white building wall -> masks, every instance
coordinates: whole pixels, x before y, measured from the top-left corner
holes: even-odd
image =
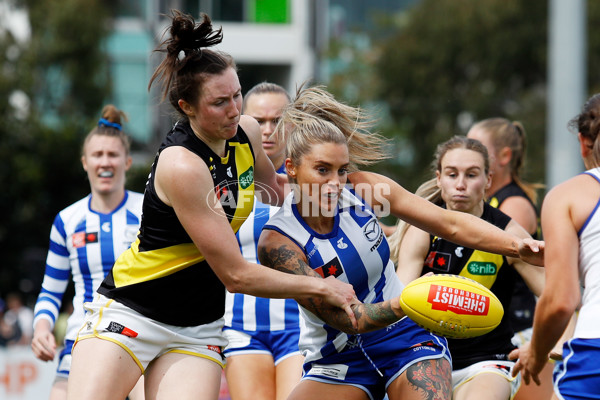
[[[230,54],[238,64],[260,64],[289,65],[291,71],[287,85],[287,89],[293,91],[295,87],[308,79],[314,78],[315,64],[315,53],[310,44],[311,33],[310,2],[303,0],[292,0],[292,24],[267,24],[233,23],[213,21],[213,26],[222,25],[224,37],[223,42],[216,48]]]

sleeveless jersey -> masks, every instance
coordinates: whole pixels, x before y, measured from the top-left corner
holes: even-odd
[[[600,198],[594,209],[578,233],[579,237],[579,273],[583,287],[582,305],[580,309],[576,326],[574,337],[583,338],[600,338],[600,322],[598,317],[600,313]],[[586,171],[585,173],[593,177],[600,183],[600,167]]]
[[[235,233],[252,210],[254,198],[254,155],[248,138],[240,126],[234,137],[226,141],[226,154],[223,158],[216,154],[194,134],[188,123],[177,123],[159,149],[147,183],[144,197],[142,221],[138,238],[132,245],[117,261],[111,272],[102,283],[98,292],[123,304],[154,320],[176,326],[195,326],[215,321],[223,316],[225,299],[225,287],[212,270],[179,221],[173,209],[162,202],[155,191],[154,179],[158,157],[165,148],[172,146],[182,146],[194,153],[205,162],[212,175],[214,189],[232,228]],[[206,197],[197,201],[207,201]]]
[[[517,275],[510,309],[507,311],[510,316],[512,326],[515,332],[518,332],[531,327],[533,324],[533,316],[536,304],[536,298],[520,275]],[[501,188],[492,195],[488,202],[492,206],[499,209],[501,205],[507,198],[514,196],[523,197],[528,200],[533,207],[537,215],[538,211],[536,206],[519,185],[514,180],[510,183]],[[542,236],[541,234],[538,221],[538,227],[535,233],[530,233],[535,240]]]
[[[453,274],[467,277],[479,282],[491,290],[501,302],[505,310],[510,307],[512,293],[517,272],[508,263],[504,256],[463,247],[441,238],[430,235],[431,241],[429,251],[424,264],[423,275],[429,272],[440,274]],[[479,361],[499,359],[506,359],[506,356],[514,347],[510,341],[514,333],[509,320],[509,316],[505,313],[499,325],[493,331],[478,337],[466,339],[448,339],[449,346],[453,361],[453,369],[458,370]],[[502,229],[508,225],[510,218],[500,211],[485,203],[482,219]]]
[[[374,303],[388,300],[400,295],[402,289],[402,285],[396,275],[393,263],[389,259],[390,252],[388,243],[378,222],[370,207],[355,195],[353,191],[343,188],[338,204],[332,231],[326,234],[317,233],[306,224],[296,206],[293,193],[289,194],[280,210],[269,220],[264,229],[274,230],[290,238],[306,255],[310,267],[324,277],[332,276],[352,285],[359,300],[365,303]],[[305,357],[305,364],[342,351],[348,341],[348,335],[328,325],[308,310],[300,306],[301,328],[299,346]]]
[[[299,328],[299,314],[297,301],[290,299],[272,299],[252,296],[240,293],[232,293],[226,292],[225,321],[224,326],[238,330],[251,331],[274,331]],[[275,214],[279,208],[258,202],[255,198],[254,208],[248,218],[242,225],[236,235],[242,254],[247,261],[254,263],[259,263],[257,253],[257,243],[263,228],[271,216]],[[284,173],[285,169],[283,164],[276,173]]]
[[[533,202],[527,195],[523,189],[514,181],[511,181],[510,183],[504,186],[497,191],[489,198],[488,202],[491,206],[495,208],[499,208],[506,199],[516,196],[525,198],[533,207],[537,216],[538,212],[536,205]],[[533,233],[529,232],[534,239],[538,239],[540,237],[539,226],[537,231]]]
[[[51,228],[49,248],[42,287],[34,309],[34,326],[41,319],[47,319],[54,327],[62,302],[71,274],[74,284],[73,312],[68,320],[65,340],[75,340],[78,330],[83,323],[85,313],[83,303],[92,300],[96,290],[110,270],[118,256],[128,248],[135,239],[139,229],[143,195],[135,192],[125,191],[124,199],[118,207],[109,214],[103,214],[90,209],[91,194],[58,213]]]

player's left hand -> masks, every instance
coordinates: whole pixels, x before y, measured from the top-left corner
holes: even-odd
[[[530,264],[540,266],[544,266],[545,242],[529,238],[525,238],[520,241],[518,247],[519,257],[524,261]]]

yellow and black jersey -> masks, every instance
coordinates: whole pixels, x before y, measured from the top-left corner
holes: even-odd
[[[161,322],[178,326],[193,326],[211,322],[223,316],[225,300],[225,287],[212,270],[179,221],[173,209],[162,202],[155,191],[154,180],[157,161],[163,149],[172,146],[182,146],[194,153],[204,161],[212,175],[214,190],[235,233],[252,211],[254,199],[254,154],[246,133],[239,126],[236,136],[226,142],[225,157],[218,156],[194,134],[188,123],[177,123],[160,146],[145,188],[140,233],[130,249],[122,254],[107,277],[102,283],[97,292],[122,303],[148,317]],[[209,201],[209,192],[199,202]]]
[[[515,280],[518,274],[504,256],[463,247],[438,237],[430,235],[430,248],[424,264],[422,275],[431,272],[438,274],[453,274],[467,277],[479,282],[491,290],[499,299],[506,310],[510,305]],[[448,339],[450,349],[453,361],[453,369],[461,369],[476,362],[485,360],[506,359],[507,355],[514,347],[511,342],[513,331],[509,319],[505,313],[499,326],[489,333],[478,337],[467,339]],[[511,219],[505,214],[485,203],[481,218],[501,229],[505,229]]]
[[[533,325],[533,317],[536,305],[536,300],[535,296],[527,286],[523,279],[517,275],[511,306],[509,310],[505,310],[510,316],[513,329],[517,332],[528,328]],[[493,208],[499,208],[506,199],[516,196],[526,198],[534,209],[538,218],[537,228],[535,232],[529,232],[534,239],[541,238],[541,233],[538,210],[533,201],[529,198],[525,192],[514,180],[510,183],[502,187],[491,196],[488,202]]]

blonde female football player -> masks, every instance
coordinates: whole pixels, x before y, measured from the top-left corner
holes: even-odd
[[[442,238],[413,226],[401,224],[390,240],[393,255],[397,262],[397,274],[403,282],[407,283],[426,273],[445,274],[455,274],[477,280],[496,294],[505,309],[509,308],[516,278],[521,275],[534,293],[541,293],[543,285],[543,268],[530,265],[520,259],[477,250]],[[484,195],[491,182],[487,149],[478,141],[460,136],[456,136],[437,147],[434,162],[435,178],[422,185],[418,193],[443,208],[474,216],[490,223],[507,232],[524,238],[529,236],[523,228],[503,213],[485,202]],[[520,379],[513,379],[510,374],[513,362],[508,361],[508,354],[516,347],[510,342],[514,333],[509,320],[509,315],[505,314],[499,326],[485,335],[467,339],[448,339],[453,362],[453,398],[458,400],[477,399],[482,398],[504,400],[514,397],[520,383]]]
[[[368,122],[360,110],[341,104],[322,88],[308,88],[301,91],[291,106],[284,111],[280,125],[287,148],[286,171],[294,189],[276,215],[265,226],[259,242],[259,258],[264,265],[293,274],[320,277],[334,277],[352,285],[361,303],[352,306],[358,324],[355,328],[349,318],[314,297],[298,298],[302,317],[300,347],[305,355],[303,378],[290,395],[290,399],[334,398],[353,399],[382,398],[386,393],[390,400],[431,398],[451,399],[450,361],[445,339],[427,332],[403,316],[398,300],[402,285],[389,258],[390,248],[377,219],[377,213],[386,211],[440,235],[453,238],[466,246],[484,247],[488,250],[518,256],[506,245],[513,240],[519,243],[521,239],[476,218],[445,210],[405,190],[395,182],[380,175],[358,171],[357,167],[378,161],[384,156],[385,141],[368,131]]]

